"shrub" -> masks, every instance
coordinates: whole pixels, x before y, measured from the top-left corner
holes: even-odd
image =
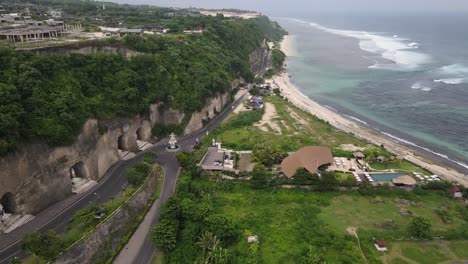
[[[420,239],[430,239],[431,237],[432,232],[431,230],[432,226],[430,222],[427,218],[423,217],[417,217],[413,218],[408,227],[408,232],[409,230],[410,235],[414,236]]]

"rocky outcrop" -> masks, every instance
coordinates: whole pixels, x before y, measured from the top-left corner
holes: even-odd
[[[211,99],[206,104],[204,108],[200,111],[192,114],[191,118],[188,123],[184,130],[184,134],[189,134],[199,130],[203,127],[203,123],[213,118],[216,114],[222,110],[229,100],[229,93],[224,93],[226,94],[219,95]]]
[[[84,46],[78,45],[79,46],[67,45],[69,46],[48,47],[40,48],[36,48],[32,51],[38,54],[43,55],[58,55],[81,54],[88,55],[97,53],[114,54],[119,55],[128,58],[139,54],[139,52],[133,50],[126,47],[122,45],[113,46],[95,45],[82,45]]]
[[[271,50],[270,49],[265,39],[261,47],[249,55],[249,59],[251,66],[251,71],[256,75],[263,75],[267,69],[272,68]]]
[[[124,150],[132,151],[137,149],[136,139],[148,140],[151,135],[151,126],[149,121],[138,116],[132,119],[113,120],[112,124],[104,122],[98,123],[97,119],[89,119],[84,125],[74,145],[52,148],[43,144],[31,144],[19,147],[16,152],[1,158],[0,163],[0,197],[9,192],[13,194],[16,212],[32,214],[39,212],[51,204],[72,194],[72,176],[94,180],[99,180],[111,166],[120,160],[118,151],[119,147]]]
[[[70,263],[105,263],[113,258],[112,253],[117,250],[125,236],[129,234],[140,216],[145,213],[151,197],[156,190],[158,182],[156,176],[151,176],[141,190],[130,199],[127,204],[121,207],[111,216],[104,222],[99,225],[86,237],[71,247],[58,258],[55,263],[59,263],[63,264]]]

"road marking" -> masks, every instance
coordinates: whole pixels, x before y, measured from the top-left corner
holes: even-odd
[[[12,257],[16,255],[22,251],[20,250],[19,250],[15,252],[9,256],[2,260],[0,262],[1,263],[5,261],[7,261]]]

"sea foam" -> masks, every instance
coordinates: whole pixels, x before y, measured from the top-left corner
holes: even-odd
[[[451,84],[456,85],[454,84],[459,84],[463,83],[467,81],[467,79],[463,78],[449,78],[447,79],[438,79],[434,80],[434,82],[439,83]]]
[[[431,91],[432,89],[430,87],[426,86],[424,86],[421,82],[417,82],[415,83],[410,87],[413,89],[415,89],[424,91],[428,92],[426,91]]]
[[[443,77],[439,79],[435,79],[434,82],[438,83],[442,83],[455,85],[456,84],[467,83],[468,81],[468,66],[467,66],[460,64],[454,64],[450,65],[444,66],[438,70],[437,74],[442,75]]]
[[[380,132],[383,134],[395,140],[408,145],[422,149],[437,156],[441,157],[452,162],[461,166],[468,169],[468,165],[464,163],[451,159],[446,155],[436,152],[428,148],[420,146],[412,142],[395,136],[391,134],[384,132]]]
[[[330,33],[343,36],[355,38],[359,40],[359,45],[362,50],[379,54],[386,59],[394,62],[396,64],[376,64],[369,67],[370,68],[379,69],[402,70],[414,70],[425,64],[429,63],[433,60],[430,55],[414,51],[419,48],[419,44],[415,42],[411,42],[407,39],[398,37],[397,35],[387,36],[380,34],[363,31],[345,30],[341,30],[329,28],[316,23],[309,23],[309,25],[320,30]],[[295,19],[296,22],[304,23],[304,21]]]

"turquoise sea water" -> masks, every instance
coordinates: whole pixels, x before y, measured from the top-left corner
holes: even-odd
[[[390,137],[455,165],[462,170],[468,170],[468,78],[468,34],[461,34],[464,28],[468,28],[468,16],[455,17],[433,16],[421,16],[395,17],[390,16],[380,17],[332,17],[284,18],[278,20],[282,26],[286,28],[293,37],[293,47],[296,56],[287,59],[287,69],[292,78],[292,82],[306,95],[329,107]]]

